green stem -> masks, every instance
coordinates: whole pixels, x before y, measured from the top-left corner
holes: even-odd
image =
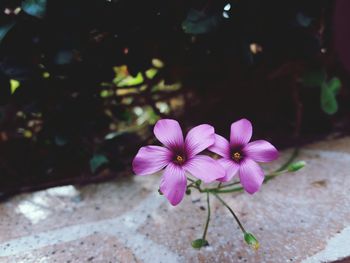
[[[212,194],[227,208],[234,218],[239,226],[243,233],[246,233],[246,230],[245,229],[236,215],[229,205],[217,194],[215,193]]]
[[[202,238],[204,240],[206,240],[206,236],[210,220],[211,211],[210,208],[210,203],[209,192],[207,192],[207,208],[208,212],[205,226]]]
[[[286,169],[295,159],[298,156],[299,152],[299,148],[295,147],[291,155],[287,161],[278,169],[274,172],[280,172]]]
[[[195,183],[195,180],[192,179],[187,177],[187,181],[188,180],[193,183]]]
[[[235,185],[239,184],[240,182],[237,181],[237,182],[232,183],[224,185],[219,185],[221,186],[217,188],[225,188]]]
[[[294,148],[293,152],[287,161],[279,168],[273,172],[270,172],[272,173],[266,175],[263,183],[265,183],[277,176],[281,175],[287,172],[289,172],[285,169],[294,161],[298,154],[299,150],[298,148]],[[237,187],[229,189],[221,189],[224,188],[229,187],[234,185],[239,184],[239,182],[235,182],[230,184],[229,184],[221,186],[222,187],[210,188],[202,189],[197,187],[197,189],[201,192],[207,192],[207,191],[211,193],[228,193],[239,192],[244,190],[245,189],[241,187]]]

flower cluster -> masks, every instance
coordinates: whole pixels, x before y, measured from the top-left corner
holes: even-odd
[[[258,191],[264,180],[264,172],[258,164],[260,162],[269,162],[275,160],[278,156],[278,152],[274,146],[265,140],[259,140],[250,142],[252,135],[252,124],[246,118],[232,123],[231,127],[229,140],[215,133],[214,128],[207,124],[202,124],[191,129],[184,138],[180,125],[176,120],[168,119],[162,119],[157,122],[154,128],[154,133],[156,137],[164,146],[157,146],[153,145],[141,147],[133,161],[133,169],[136,175],[147,175],[156,173],[165,168],[160,185],[160,191],[169,201],[174,206],[180,203],[183,198],[187,188],[187,175],[189,174],[205,183],[210,183],[215,181],[224,182],[229,182],[238,174],[241,183],[246,192],[252,194]],[[201,154],[204,150],[208,150],[220,156],[220,159],[214,159],[207,155]]]

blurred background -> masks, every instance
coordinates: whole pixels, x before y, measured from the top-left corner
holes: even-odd
[[[280,148],[298,146],[330,135],[341,136],[350,132],[350,96],[349,92],[350,46],[349,18],[350,1],[342,0],[263,0],[148,0],[69,0],[1,0],[0,5],[0,198],[5,198],[16,193],[67,184],[83,184],[131,174],[131,161],[139,146],[154,143],[152,126],[159,118],[177,118],[185,129],[201,123],[209,123],[215,126],[218,133],[227,136],[232,122],[244,116],[254,123],[254,136],[267,139]]]

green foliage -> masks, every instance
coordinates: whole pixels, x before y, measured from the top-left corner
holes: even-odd
[[[15,94],[13,93],[19,88],[20,84],[20,82],[16,80],[12,79],[11,78],[10,83],[11,94]]]
[[[28,14],[36,17],[41,18],[45,16],[46,10],[47,1],[45,0],[25,0],[22,4],[22,9]]]
[[[247,244],[256,250],[259,248],[259,243],[258,241],[253,234],[247,232],[245,233],[244,234],[244,239]]]
[[[106,156],[101,154],[95,154],[90,160],[90,168],[93,173],[95,173],[99,167],[100,167],[104,164],[110,163],[109,162]]]
[[[198,249],[203,248],[201,247],[207,246],[209,245],[208,241],[203,239],[197,239],[193,241],[192,242],[191,244],[193,248]]]
[[[188,34],[192,34],[196,35],[208,33],[214,30],[218,26],[220,21],[220,17],[217,15],[207,15],[205,12],[196,10],[194,9],[190,9],[186,18],[183,22],[182,25],[184,32]]]
[[[341,81],[336,77],[332,78],[328,83],[326,79],[326,74],[324,70],[320,69],[310,71],[306,72],[302,77],[302,81],[305,86],[316,87],[321,87],[321,107],[324,112],[330,115],[335,114],[338,110],[338,104],[336,99],[336,95],[337,95],[341,87]]]
[[[335,114],[338,110],[338,104],[336,99],[336,95],[337,95],[339,91],[341,86],[341,82],[338,78],[334,77],[328,82],[323,82],[321,86],[321,107],[324,112],[330,115]]]
[[[291,163],[287,168],[288,171],[290,172],[294,172],[299,170],[303,168],[306,164],[306,162],[304,161],[299,161],[297,162]]]

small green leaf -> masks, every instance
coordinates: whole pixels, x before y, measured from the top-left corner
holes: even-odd
[[[185,193],[187,194],[185,195],[190,195],[191,193],[191,189],[187,188]]]
[[[157,68],[163,68],[164,66],[164,62],[161,60],[157,58],[153,58],[152,61],[152,65]]]
[[[106,98],[110,97],[114,95],[114,92],[111,90],[101,90],[100,95],[100,97],[105,98]]]
[[[149,79],[153,79],[156,74],[157,74],[158,70],[154,68],[152,68],[148,69],[145,73],[146,77]]]
[[[191,244],[193,248],[198,249],[203,248],[201,247],[207,246],[209,245],[208,241],[203,239],[197,239],[193,241],[192,242]]]
[[[26,1],[22,2],[22,8],[27,14],[40,18],[44,17],[46,12],[47,1],[45,0],[24,0]]]
[[[245,233],[244,234],[244,238],[246,243],[254,249],[257,250],[259,249],[259,243],[258,241],[253,234],[247,232]]]
[[[0,43],[3,40],[6,35],[11,29],[15,24],[16,23],[11,23],[0,27]]]
[[[12,79],[10,79],[10,84],[11,94],[15,94],[13,93],[19,88],[20,84],[20,82],[16,80]]]
[[[110,140],[115,138],[124,134],[124,132],[110,132],[112,133],[108,133],[105,137],[105,140]]]
[[[90,160],[90,168],[93,173],[95,173],[99,167],[100,167],[104,164],[107,164],[109,162],[106,156],[101,154],[95,154]]]
[[[130,75],[121,80],[117,83],[115,84],[119,87],[126,87],[136,85],[142,84],[144,80],[144,79],[141,72],[140,72],[135,76],[137,77],[134,77]]]
[[[337,95],[341,87],[341,82],[339,78],[335,77],[333,77],[328,83],[327,85],[329,90],[330,90],[336,95]]]
[[[200,180],[196,180],[195,182],[196,186],[200,187],[199,186],[201,185],[202,181]]]
[[[48,72],[43,72],[42,76],[44,77],[42,78],[49,78],[50,77],[50,73]]]
[[[306,164],[306,162],[304,161],[297,161],[299,162],[295,162],[291,164],[287,167],[287,170],[290,172],[294,172],[299,170],[303,168]]]
[[[340,89],[341,85],[341,81],[337,78],[336,77],[331,79],[328,83],[324,82],[321,86],[321,107],[325,113],[331,115],[335,114],[338,110],[338,104],[336,99],[336,95],[337,95]]]

